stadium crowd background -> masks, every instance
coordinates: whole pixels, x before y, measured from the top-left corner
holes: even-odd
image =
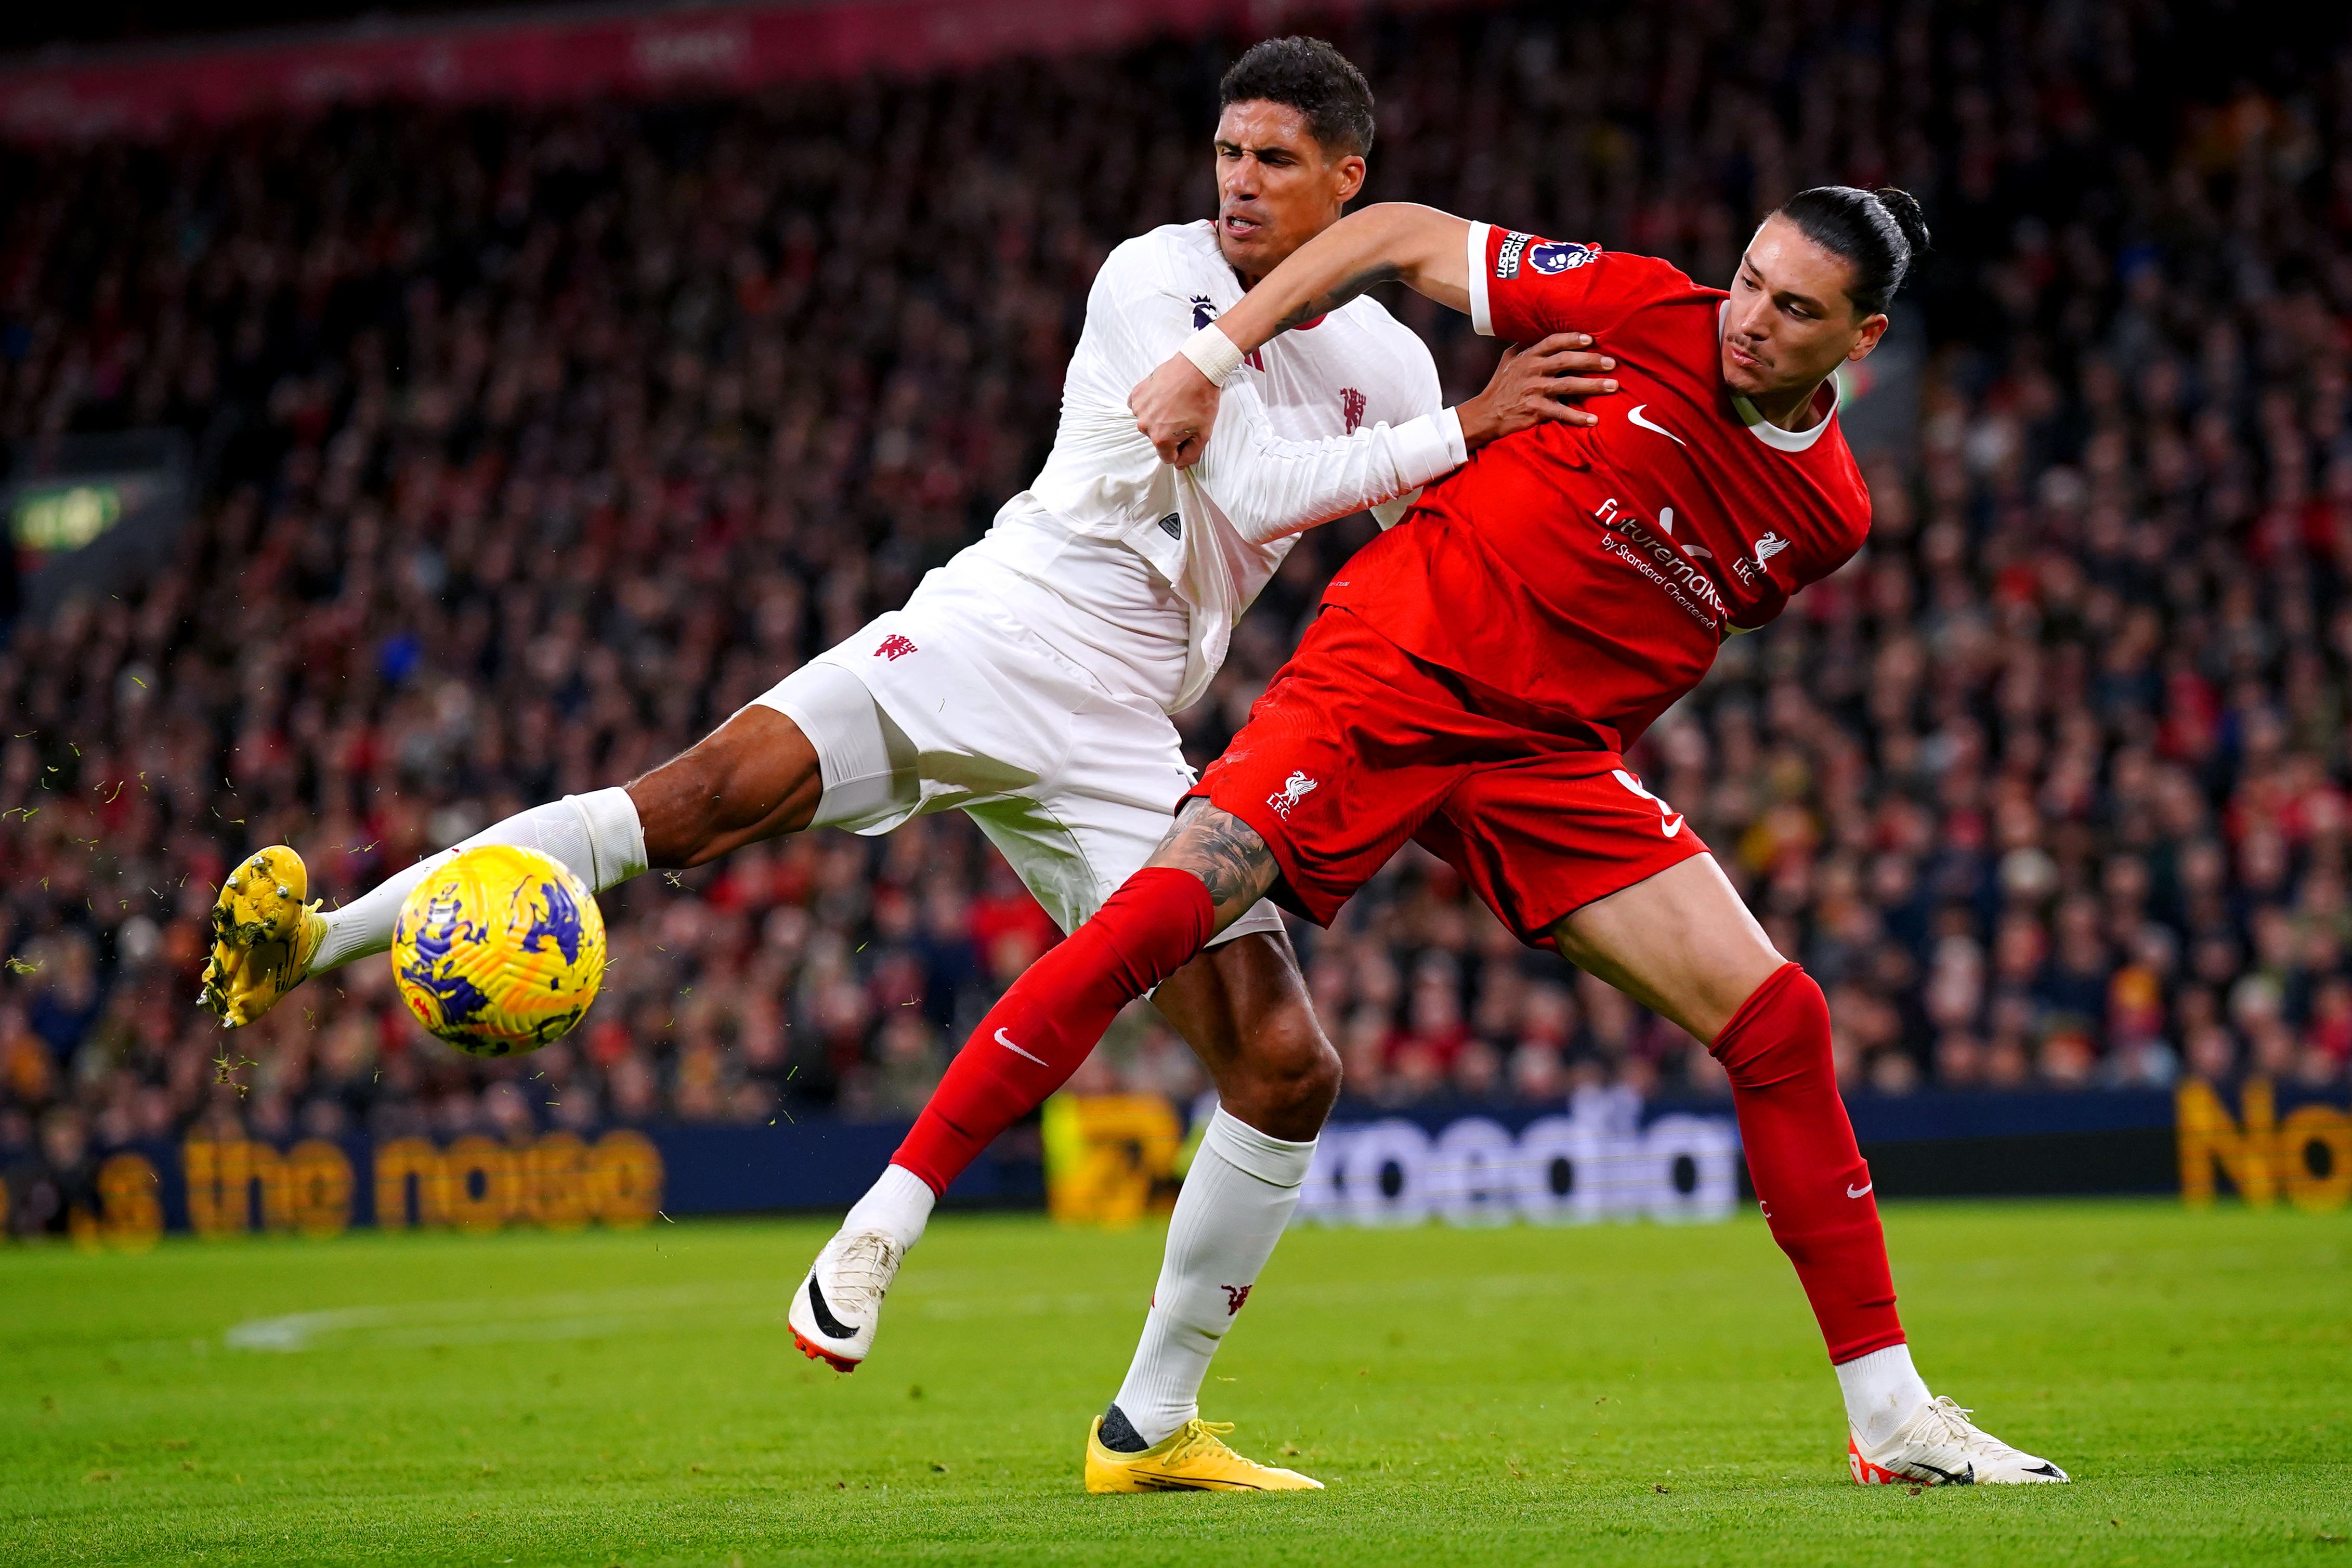
[[[921,819],[880,840],[811,834],[606,895],[614,955],[598,1007],[575,1037],[512,1064],[462,1059],[413,1026],[377,961],[310,983],[259,1026],[225,1036],[193,1006],[214,883],[240,851],[289,839],[331,899],[528,804],[634,776],[883,607],[981,530],[1043,455],[1091,271],[1121,237],[1212,210],[1206,140],[1224,40],[893,85],[870,80],[758,99],[545,110],[355,109],[134,144],[10,150],[0,168],[0,437],[176,425],[196,443],[205,489],[174,566],[132,592],[16,621],[0,655],[0,1164],[71,1171],[96,1147],[207,1126],[273,1136],[771,1117],[807,1105],[879,1118],[918,1106],[963,1027],[1055,932],[961,817]],[[1853,1092],[2164,1085],[2180,1072],[2341,1081],[2352,1047],[2345,775],[2352,565],[2352,58],[2332,36],[2278,58],[2231,58],[2218,20],[2190,5],[1803,6],[1774,1],[1391,19],[1338,33],[1381,98],[1371,192],[1665,257],[1719,284],[1762,208],[1809,183],[1900,184],[1923,196],[1937,238],[1900,329],[1924,334],[1917,424],[1869,459],[1876,522],[1864,554],[1720,662],[1634,759],[1830,992],[1840,1066]],[[1554,1100],[1585,1081],[1706,1096],[1718,1076],[1695,1042],[1504,933],[1433,859],[1411,848],[1301,955],[1359,1100]],[[1312,535],[1249,616],[1211,696],[1181,720],[1196,763],[1222,747],[1369,520]],[[1078,1081],[1192,1095],[1202,1081],[1180,1043],[1135,1017]],[[1493,347],[1407,297],[1456,397],[1482,384]]]

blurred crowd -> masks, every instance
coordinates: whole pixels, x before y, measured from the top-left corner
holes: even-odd
[[[258,1027],[225,1035],[193,1006],[214,884],[241,851],[291,841],[330,900],[530,803],[625,780],[679,749],[972,540],[1043,457],[1092,269],[1121,237],[1213,210],[1209,139],[1223,41],[898,84],[865,80],[758,99],[529,110],[365,108],[135,144],[13,150],[0,163],[0,434],[22,453],[59,434],[176,426],[197,452],[202,495],[169,571],[13,624],[0,655],[0,1159],[62,1171],[89,1149],[209,1125],[271,1137],[911,1110],[992,994],[1055,934],[1003,863],[961,817],[919,821],[879,840],[812,834],[607,895],[614,953],[602,1000],[576,1035],[518,1062],[476,1064],[422,1036],[373,960],[310,983]],[[1902,303],[1866,464],[1876,508],[1869,548],[1767,631],[1727,644],[1713,676],[1639,747],[1634,765],[1706,837],[1773,934],[1830,992],[1841,1069],[1855,1090],[2164,1085],[2183,1072],[2342,1080],[2352,1043],[2345,745],[2352,572],[2352,59],[2324,15],[2251,31],[2192,5],[1692,4],[1563,16],[1552,7],[1382,21],[1338,35],[1381,96],[1370,191],[1671,258],[1720,284],[1759,212],[1810,183],[1899,184],[1923,197],[1938,245]],[[1328,933],[1297,932],[1315,999],[1366,1101],[1555,1100],[1580,1082],[1707,1095],[1718,1079],[1696,1042],[1501,931],[1433,858],[1409,847]],[[1297,637],[1329,571],[1371,531],[1360,517],[1309,537],[1241,627],[1231,665],[1181,725],[1196,762],[1213,755]],[[1132,1016],[1079,1083],[1192,1094],[1200,1074],[1166,1030]],[[1433,306],[1400,299],[1458,396],[1481,385],[1494,350]]]

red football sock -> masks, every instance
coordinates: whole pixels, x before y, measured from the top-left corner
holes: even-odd
[[[1201,951],[1213,932],[1214,909],[1206,886],[1192,873],[1170,868],[1147,868],[1131,876],[1078,931],[1036,961],[988,1013],[947,1071],[891,1163],[915,1173],[940,1194],[982,1149],[1064,1084],[1093,1049],[1122,1007],[1150,990]]]
[[[1730,1076],[1746,1161],[1773,1237],[1794,1265],[1836,1364],[1904,1342],[1871,1177],[1862,1159],[1834,1079],[1828,1008],[1822,989],[1798,963],[1790,962],[1750,995],[1710,1048]]]

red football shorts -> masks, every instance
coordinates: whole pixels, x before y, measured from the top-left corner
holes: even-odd
[[[1587,903],[1639,882],[1706,849],[1681,816],[1649,793],[1614,752],[1496,715],[1511,705],[1444,668],[1417,660],[1342,606],[1327,606],[1253,709],[1246,724],[1192,792],[1246,822],[1267,842],[1284,875],[1275,900],[1321,925],[1412,837],[1456,869],[1501,920],[1530,945],[1546,945],[1552,922]]]

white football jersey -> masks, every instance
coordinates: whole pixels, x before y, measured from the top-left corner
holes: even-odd
[[[1182,340],[1238,301],[1244,291],[1205,221],[1162,226],[1116,247],[1091,287],[1083,334],[1068,365],[1055,446],[1031,488],[1005,503],[989,534],[925,580],[909,606],[977,595],[1016,615],[1055,650],[1085,666],[1111,689],[1173,712],[1195,700],[1224,659],[1234,626],[1305,529],[1370,507],[1388,527],[1422,486],[1457,467],[1466,456],[1458,418],[1442,406],[1439,379],[1427,346],[1368,297],[1273,339],[1229,379],[1207,449],[1192,468],[1177,470],[1160,461],[1127,407],[1129,391],[1176,352]]]

